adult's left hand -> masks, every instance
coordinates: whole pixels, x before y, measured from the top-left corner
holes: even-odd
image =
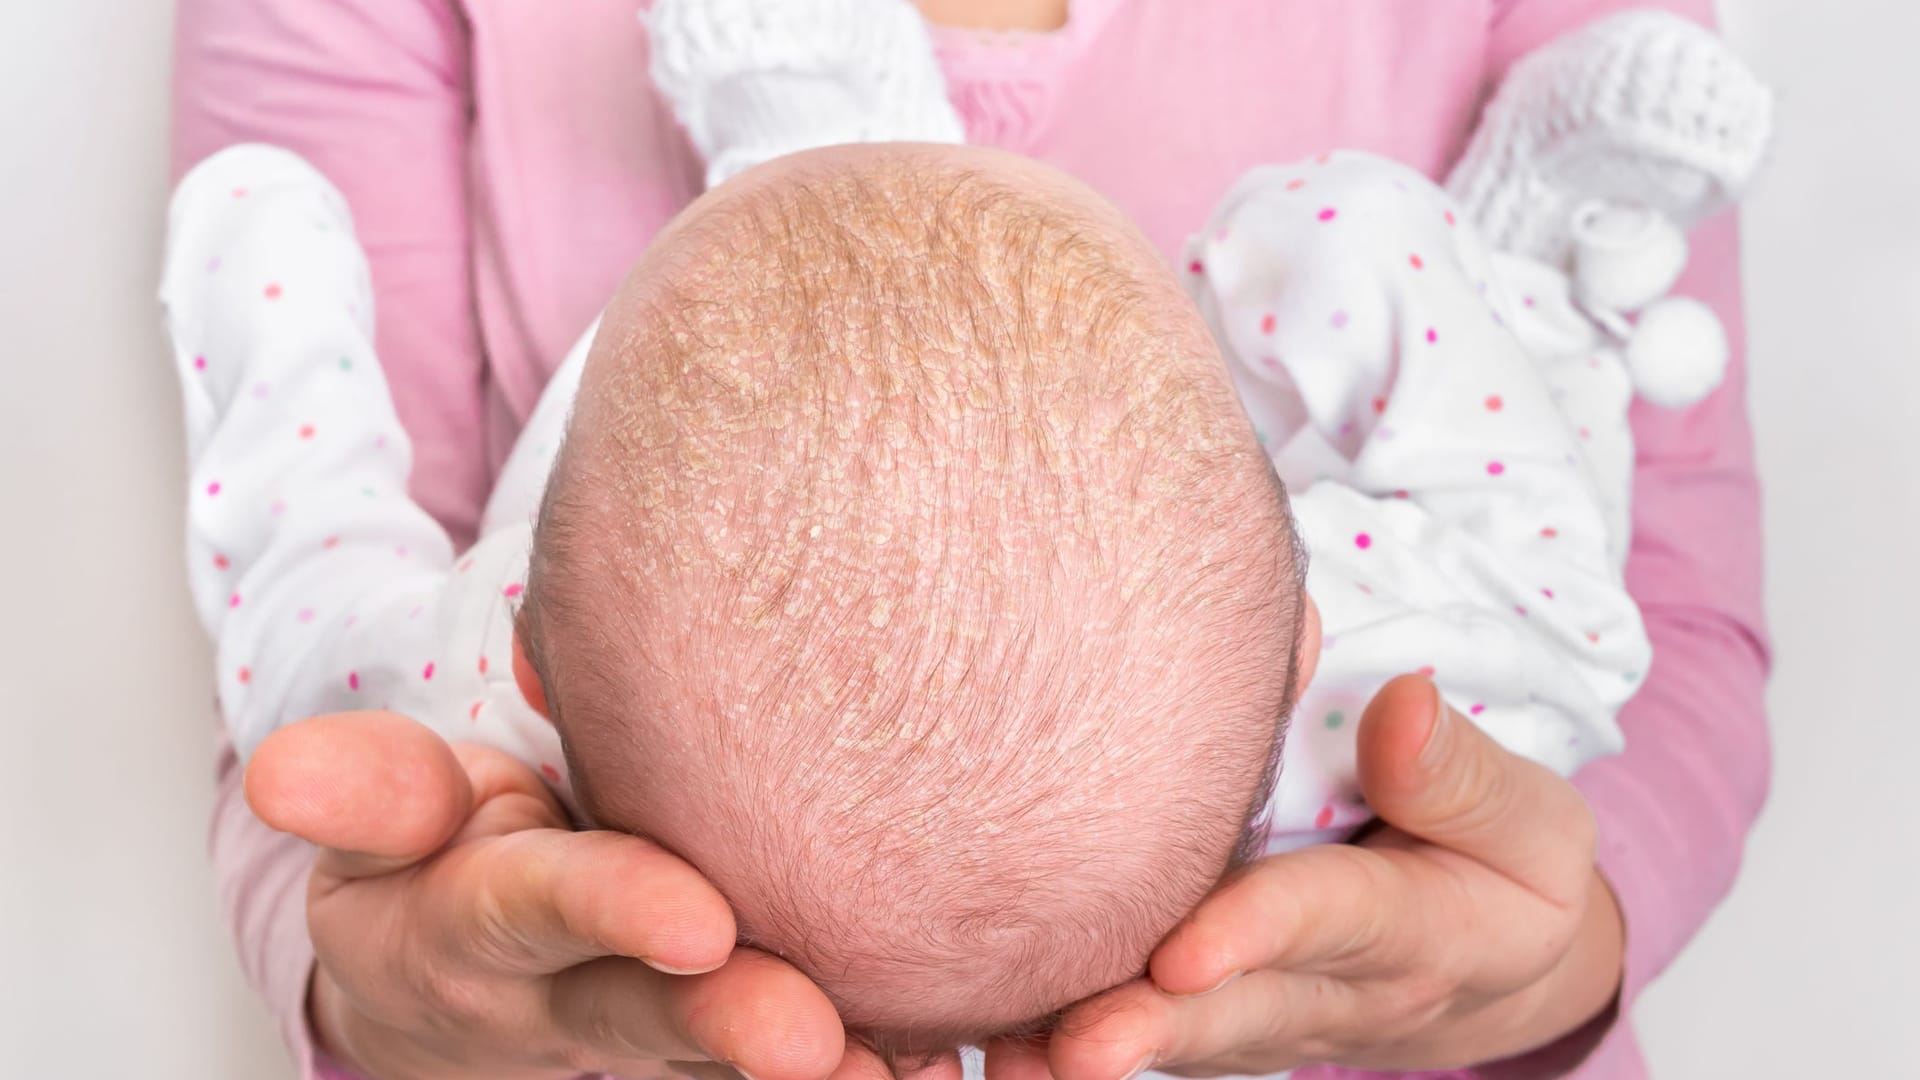
[[[1260,1074],[1321,1062],[1384,1070],[1451,1068],[1507,1058],[1550,1043],[1600,1014],[1614,999],[1621,979],[1624,932],[1615,899],[1595,868],[1595,825],[1577,788],[1539,765],[1507,752],[1442,702],[1431,682],[1407,676],[1387,685],[1369,706],[1359,732],[1360,786],[1385,826],[1356,844],[1320,846],[1258,860],[1222,884],[1151,956],[1148,975],[1073,1008],[1048,1040],[989,1048],[989,1080],[1118,1080],[1150,1067],[1185,1075]]]

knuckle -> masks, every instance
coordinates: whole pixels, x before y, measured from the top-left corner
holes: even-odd
[[[488,996],[482,986],[441,966],[416,957],[409,965],[406,982],[419,1006],[440,1024],[453,1029],[464,1029],[485,1023],[489,1015]]]
[[[1382,1008],[1374,1014],[1370,1023],[1381,1025],[1374,1031],[1395,1040],[1407,1038],[1427,1029],[1450,1010],[1458,992],[1460,982],[1450,974],[1415,973],[1396,981],[1388,992]]]
[[[560,1066],[568,1072],[589,1075],[601,1073],[606,1065],[606,1059],[596,1048],[601,1045],[609,1033],[606,1018],[600,1017],[581,1032],[581,1037],[564,1041],[556,1054]]]

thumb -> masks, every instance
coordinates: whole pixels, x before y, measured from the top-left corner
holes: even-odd
[[[377,876],[412,865],[441,848],[466,820],[473,803],[472,783],[451,747],[438,735],[408,718],[387,711],[323,715],[282,727],[261,744],[249,762],[245,777],[245,795],[256,816],[273,828],[296,835],[324,848],[318,871],[341,880]]]
[[[1504,749],[1469,720],[1446,705],[1434,683],[1417,676],[1402,676],[1387,684],[1366,708],[1358,735],[1358,765],[1361,788],[1378,816],[1403,832],[1474,859],[1549,898],[1579,898],[1592,872],[1596,832],[1591,812],[1577,788],[1548,769]]]

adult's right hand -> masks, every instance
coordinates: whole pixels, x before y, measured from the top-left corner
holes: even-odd
[[[317,961],[308,1004],[317,1039],[340,1063],[376,1080],[557,1080],[590,1071],[650,1077],[670,1071],[665,1062],[722,1062],[757,1080],[886,1079],[889,1072],[871,1053],[848,1044],[833,1006],[810,980],[775,957],[735,946],[735,923],[726,901],[692,866],[644,839],[612,832],[575,832],[537,775],[503,753],[474,746],[451,747],[427,729],[390,712],[322,716],[288,726],[263,743],[247,768],[247,799],[261,820],[322,847],[311,877],[308,914]]]

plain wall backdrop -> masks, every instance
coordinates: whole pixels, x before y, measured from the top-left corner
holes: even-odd
[[[166,192],[166,89],[172,3],[161,0],[0,1],[0,326],[10,335],[0,409],[0,681],[11,695],[0,728],[7,764],[0,790],[0,1076],[276,1079],[291,1072],[263,1010],[245,989],[219,919],[204,852],[212,724],[209,653],[188,607],[181,562],[183,464],[174,379],[164,362],[154,290]],[[1637,1012],[1657,1078],[1891,1077],[1920,1075],[1920,839],[1907,776],[1920,756],[1920,727],[1897,690],[1920,651],[1910,614],[1920,596],[1914,541],[1920,517],[1920,140],[1908,113],[1920,99],[1920,5],[1907,0],[1722,0],[1729,34],[1781,92],[1778,153],[1747,209],[1752,400],[1768,497],[1769,597],[1779,664],[1771,695],[1777,758],[1774,792],[1735,895]]]

